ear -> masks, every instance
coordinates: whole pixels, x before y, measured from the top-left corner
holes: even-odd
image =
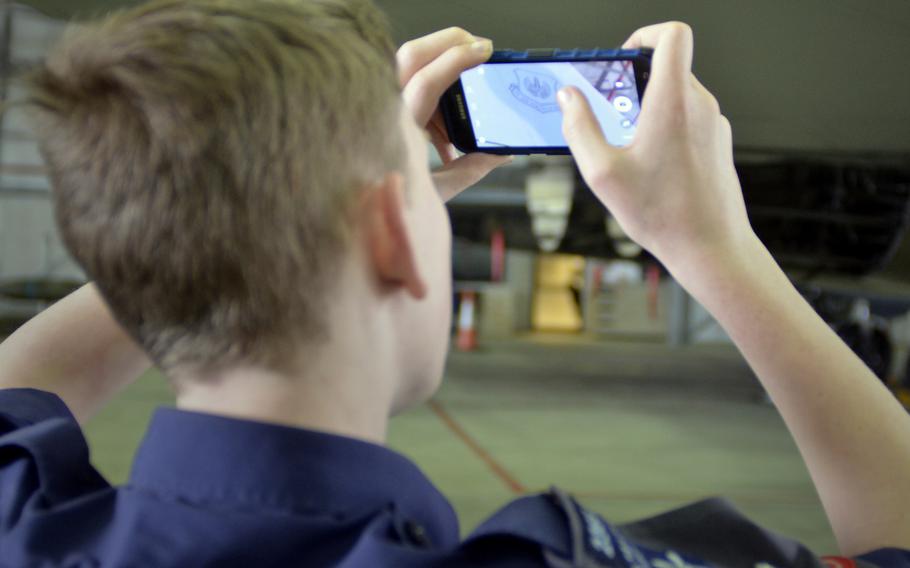
[[[420,275],[412,241],[405,219],[404,177],[398,173],[388,173],[382,181],[365,192],[363,203],[364,226],[363,237],[373,271],[382,286],[405,289],[414,299],[422,299],[427,295],[426,284]]]

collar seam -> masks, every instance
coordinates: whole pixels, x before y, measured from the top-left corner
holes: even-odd
[[[299,515],[318,515],[340,521],[352,517],[351,512],[340,509],[330,508],[304,503],[292,497],[277,498],[252,498],[241,491],[222,490],[213,492],[211,486],[203,489],[189,486],[169,487],[132,482],[122,487],[123,489],[147,495],[156,499],[184,504],[190,506],[222,510],[227,509],[243,513],[250,512],[260,512],[264,509],[272,512]],[[376,507],[377,511],[389,507]]]

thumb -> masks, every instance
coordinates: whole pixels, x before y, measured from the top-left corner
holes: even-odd
[[[563,115],[563,134],[580,171],[590,187],[594,188],[601,183],[616,157],[617,150],[606,141],[600,125],[583,93],[573,86],[559,90],[558,99]]]
[[[477,152],[464,155],[448,163],[433,172],[434,182],[443,201],[448,201],[456,196],[464,190],[478,182],[493,170],[511,162],[513,157],[487,154]]]

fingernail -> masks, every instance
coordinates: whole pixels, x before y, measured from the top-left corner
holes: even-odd
[[[480,40],[482,41],[477,41],[472,44],[471,47],[474,51],[481,53],[486,53],[492,51],[492,42],[489,40]]]
[[[572,95],[571,90],[567,88],[563,88],[558,91],[557,96],[558,101],[563,105],[567,104],[571,101]]]

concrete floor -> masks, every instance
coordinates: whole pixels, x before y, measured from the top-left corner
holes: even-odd
[[[743,361],[728,347],[695,347],[679,350],[653,344],[596,341],[577,336],[533,336],[486,345],[476,353],[451,353],[445,384],[433,402],[393,419],[389,444],[414,459],[451,499],[459,513],[465,533],[515,495],[559,485],[613,521],[622,522],[648,516],[707,496],[724,495],[763,526],[801,540],[819,553],[836,553],[835,541],[804,466],[776,410],[762,401],[762,392]],[[172,400],[163,381],[154,373],[148,373],[86,427],[96,465],[115,483],[125,481],[133,454],[153,407]]]

